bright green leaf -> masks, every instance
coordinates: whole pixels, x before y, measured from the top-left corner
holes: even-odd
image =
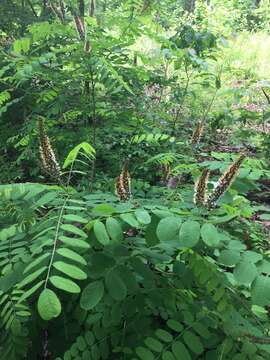
[[[138,222],[134,216],[133,214],[127,213],[123,213],[125,214],[121,214],[120,217],[121,219],[132,227],[136,227],[135,228],[139,227],[139,223]]]
[[[78,254],[74,251],[67,248],[58,248],[56,252],[60,255],[64,257],[75,261],[84,265],[88,264],[87,263],[82,256]]]
[[[79,293],[81,290],[79,286],[71,280],[69,279],[64,278],[60,276],[51,276],[49,279],[50,281],[55,287],[70,293]]]
[[[181,227],[179,232],[179,236],[180,244],[183,247],[194,247],[198,242],[200,238],[200,224],[196,221],[189,220],[185,222],[184,222]]]
[[[219,234],[216,228],[213,224],[206,223],[202,226],[201,231],[201,233],[202,239],[206,245],[211,246],[217,246],[219,243],[220,237],[219,239]]]
[[[157,231],[157,237],[158,237],[160,241],[167,241],[176,240],[178,237],[179,228],[181,224],[181,220],[178,218],[173,216],[172,216],[161,219],[157,227],[156,233]]]
[[[103,246],[108,245],[110,242],[110,240],[104,224],[101,221],[97,220],[96,220],[94,224],[94,232],[97,239]]]
[[[66,263],[62,261],[57,261],[53,263],[54,268],[58,270],[75,279],[79,280],[83,280],[87,278],[87,277],[86,273],[79,268],[77,266]]]
[[[252,285],[251,291],[252,303],[257,305],[264,306],[269,306],[270,304],[270,277],[262,275],[259,275],[256,279]]]
[[[219,258],[218,259],[219,263],[220,263],[226,266],[232,266],[238,263],[240,259],[240,252],[236,250],[223,250],[220,254]]]
[[[254,264],[247,261],[241,261],[235,268],[233,273],[235,278],[239,284],[244,285],[250,285],[257,275],[257,269],[255,265]]]
[[[72,247],[77,248],[87,249],[91,246],[88,243],[82,240],[76,238],[72,238],[65,236],[60,236],[59,239],[61,241],[65,244]]]
[[[62,224],[61,227],[61,229],[72,233],[81,237],[86,238],[87,236],[87,235],[84,231],[77,227],[73,225],[69,224]]]
[[[61,304],[57,296],[52,290],[45,288],[41,293],[38,300],[38,311],[42,319],[48,321],[59,316],[61,312]]]
[[[117,220],[111,217],[108,217],[106,221],[106,228],[109,235],[114,242],[121,242],[123,239],[123,231],[121,227],[121,226]]]
[[[146,225],[150,223],[151,222],[151,218],[149,214],[146,210],[142,209],[136,209],[135,211],[135,215],[137,219],[141,224],[145,224]]]
[[[86,142],[82,142],[82,143],[73,148],[68,155],[64,162],[63,168],[65,169],[67,167],[73,163],[77,157],[80,151],[83,150],[87,156],[88,155],[90,158],[94,158],[95,156],[95,150],[90,144]]]

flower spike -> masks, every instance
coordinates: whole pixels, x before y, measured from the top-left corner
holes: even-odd
[[[39,119],[38,125],[39,137],[39,149],[41,162],[43,171],[52,178],[57,179],[59,179],[61,171],[60,166],[56,159],[56,156],[50,143],[50,140],[45,131],[43,119]]]
[[[128,163],[127,160],[124,164],[124,165],[120,174],[116,180],[115,186],[115,190],[116,194],[122,202],[123,201],[128,201],[131,197],[131,178],[128,169]]]
[[[190,144],[196,144],[200,141],[202,134],[204,130],[204,123],[205,122],[201,121],[199,122],[198,122],[193,132],[190,140]]]
[[[194,195],[193,200],[194,204],[198,205],[202,205],[205,203],[207,196],[207,189],[208,181],[210,173],[210,170],[206,169],[204,169],[199,177],[196,182],[194,188]]]
[[[217,200],[222,196],[223,196],[234,180],[237,175],[241,165],[244,160],[246,156],[245,154],[241,154],[239,158],[230,166],[229,167],[219,179],[216,185],[210,194],[205,202],[206,207],[209,209],[214,208],[216,205]]]

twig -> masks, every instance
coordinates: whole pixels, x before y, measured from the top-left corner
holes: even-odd
[[[39,17],[38,16],[30,0],[26,0],[32,11],[35,17]]]

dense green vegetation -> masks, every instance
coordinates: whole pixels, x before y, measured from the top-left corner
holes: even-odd
[[[0,360],[80,360],[193,360],[259,360],[270,359],[270,148],[270,24],[270,0],[42,0],[0,0],[0,309]]]

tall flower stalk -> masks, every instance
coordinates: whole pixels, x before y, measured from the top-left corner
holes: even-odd
[[[246,156],[245,154],[241,154],[239,158],[230,166],[228,168],[224,173],[219,179],[216,185],[212,191],[209,195],[205,202],[205,206],[209,209],[210,209],[216,206],[216,202],[224,195],[227,190],[231,185],[237,175],[241,165],[243,162]]]
[[[51,145],[50,140],[46,133],[43,119],[39,119],[38,125],[39,141],[39,150],[41,162],[42,170],[53,179],[60,179],[61,169],[56,157],[55,153]]]
[[[204,169],[199,177],[196,182],[194,188],[194,195],[193,200],[194,204],[199,205],[204,205],[206,201],[207,196],[207,192],[208,188],[207,188],[210,172],[208,169]]]
[[[128,164],[127,160],[124,164],[124,165],[120,174],[116,180],[115,187],[115,191],[117,195],[121,201],[128,201],[131,197],[131,178],[128,169]]]
[[[200,140],[204,130],[204,123],[205,122],[202,121],[198,122],[193,132],[190,140],[190,144],[197,144]]]

